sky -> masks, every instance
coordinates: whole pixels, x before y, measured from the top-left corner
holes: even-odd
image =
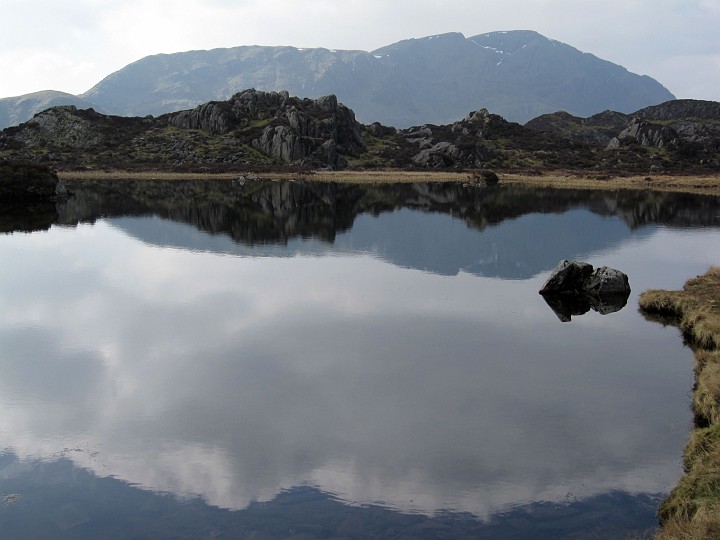
[[[79,94],[88,90],[106,76],[143,57],[154,54],[247,45],[282,45],[370,51],[401,40],[459,31],[467,37],[492,31],[533,30],[641,74],[655,78],[678,97],[720,101],[720,0],[308,0],[122,0],[4,0],[0,22],[0,98],[50,89]]]

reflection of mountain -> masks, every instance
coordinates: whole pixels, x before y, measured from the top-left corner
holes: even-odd
[[[511,509],[484,522],[470,515],[447,512],[434,516],[402,513],[378,506],[346,505],[332,496],[312,487],[298,487],[284,491],[267,503],[255,503],[240,511],[231,511],[207,505],[202,499],[180,500],[168,495],[142,490],[114,477],[100,477],[76,467],[69,459],[21,461],[10,452],[0,455],[0,468],[9,511],[3,513],[3,529],[21,531],[24,538],[83,538],[98,535],[108,539],[133,537],[174,538],[207,538],[219,536],[232,538],[259,537],[271,540],[287,537],[287,531],[305,531],[301,538],[437,538],[440,530],[446,538],[468,537],[515,538],[531,529],[535,539],[575,538],[580,526],[588,535],[595,534],[604,538],[627,537],[634,533],[639,535],[655,526],[656,498],[645,494],[609,493],[578,500],[569,500],[564,504],[541,502]],[[208,523],[213,526],[208,536]],[[96,531],[88,535],[83,531]]]
[[[298,253],[369,252],[398,265],[449,275],[463,271],[480,275],[523,279],[552,268],[560,259],[584,256],[619,245],[633,234],[631,230],[650,223],[691,226],[715,224],[720,203],[717,198],[686,195],[631,192],[603,192],[512,188],[486,189],[448,184],[353,185],[310,183],[252,182],[241,185],[228,182],[164,182],[137,184],[124,182],[100,184],[89,190],[77,189],[79,195],[62,210],[62,223],[93,220],[100,216],[126,216],[111,222],[135,237],[152,244],[249,256],[291,256]],[[127,219],[129,215],[153,215],[192,225],[192,228],[168,221]],[[434,214],[429,217],[410,210]],[[197,231],[213,233],[210,237]]]
[[[530,214],[487,227],[481,232],[467,227],[465,223],[448,215],[423,213],[406,209],[373,216],[364,214],[357,217],[351,229],[338,234],[333,243],[309,239],[295,238],[282,245],[273,244],[251,245],[235,242],[227,235],[207,235],[190,226],[168,220],[128,218],[113,218],[108,220],[116,227],[136,238],[150,244],[202,251],[211,251],[242,256],[285,256],[358,252],[369,253],[396,265],[446,275],[454,275],[461,271],[478,275],[516,279],[525,279],[551,268],[561,259],[581,257],[618,245],[630,237],[632,233],[622,221],[594,215],[585,210],[573,210],[560,214]]]
[[[291,182],[192,182],[184,181],[100,182],[71,185],[78,195],[59,209],[59,224],[75,224],[110,216],[113,224],[147,243],[197,250],[207,250],[246,256],[285,256],[302,253],[369,251],[395,264],[450,275],[463,271],[481,275],[523,279],[553,267],[559,259],[579,257],[616,246],[631,236],[632,230],[652,223],[674,226],[718,226],[720,198],[666,193],[555,190],[508,187],[489,189],[448,184],[359,185]],[[133,220],[126,217],[152,215],[193,226],[188,227],[162,220]],[[437,214],[429,219],[407,209]]]
[[[620,244],[630,236],[630,230],[619,219],[607,219],[582,210],[572,210],[561,214],[528,214],[487,227],[480,234],[463,223],[447,215],[424,216],[417,212],[403,211],[382,215],[375,219],[358,219],[352,230],[338,238],[336,243],[341,245],[347,237],[353,249],[373,252],[394,264],[452,276],[460,271],[480,275],[516,279],[528,278],[553,267],[562,259],[579,257]]]

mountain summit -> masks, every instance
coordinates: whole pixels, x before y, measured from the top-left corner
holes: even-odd
[[[627,113],[675,98],[670,92],[652,78],[631,73],[622,67],[531,31],[512,31],[482,34],[468,38],[458,32],[401,41],[371,52],[359,51],[253,46],[153,55],[141,59],[108,76],[79,98],[94,105],[95,109],[121,115],[156,115],[192,107],[211,100],[222,100],[245,88],[269,91],[287,91],[292,95],[313,98],[331,94],[354,110],[362,123],[378,122],[402,128],[426,123],[443,124],[458,120],[470,110],[484,108],[509,120],[522,123],[541,114],[562,110],[577,116],[588,116],[607,109]],[[0,119],[3,115],[2,106],[11,107],[13,98],[0,99]]]

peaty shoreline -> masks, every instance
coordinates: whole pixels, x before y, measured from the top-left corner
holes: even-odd
[[[705,274],[689,280],[681,291],[651,290],[642,293],[639,300],[640,309],[649,319],[678,326],[683,333],[684,338],[695,354],[695,382],[692,395],[692,407],[695,418],[695,426],[684,451],[684,476],[666,499],[661,504],[658,512],[662,530],[657,537],[659,540],[720,538],[720,267],[713,267]]]

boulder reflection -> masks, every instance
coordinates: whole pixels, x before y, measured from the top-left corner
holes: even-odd
[[[608,295],[598,296],[585,293],[568,293],[570,294],[552,295],[543,295],[544,300],[561,321],[566,322],[571,321],[572,317],[583,315],[592,310],[602,315],[618,312],[626,306],[630,293],[617,295]]]

